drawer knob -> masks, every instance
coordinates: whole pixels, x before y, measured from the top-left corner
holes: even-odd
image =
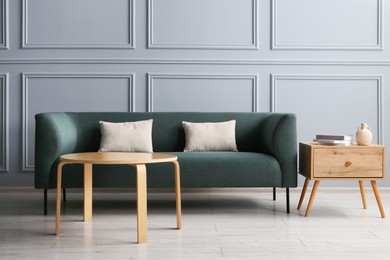
[[[345,167],[348,167],[352,165],[352,162],[350,161],[346,161],[345,163]]]

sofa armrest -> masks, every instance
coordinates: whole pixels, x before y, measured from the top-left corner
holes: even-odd
[[[35,116],[36,125],[35,138],[35,188],[50,188],[50,173],[53,166],[58,159],[60,155],[75,152],[77,143],[77,130],[73,121],[66,113],[42,113]]]
[[[297,187],[297,141],[296,118],[295,114],[270,113],[263,122],[261,128],[260,139],[262,152],[275,157],[279,161],[283,175],[282,186],[285,187]]]

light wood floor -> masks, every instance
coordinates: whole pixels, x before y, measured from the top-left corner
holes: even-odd
[[[327,188],[319,188],[310,217],[304,217],[308,195],[301,210],[296,210],[301,188],[291,190],[291,215],[285,214],[285,196],[284,189],[278,189],[277,200],[272,202],[272,189],[204,190],[194,192],[184,191],[182,195],[183,229],[179,231],[175,229],[175,198],[173,193],[152,192],[148,194],[148,244],[136,245],[136,206],[134,192],[121,192],[117,193],[94,190],[93,222],[82,222],[82,194],[78,191],[69,191],[62,213],[61,237],[55,237],[55,193],[49,193],[49,215],[42,216],[42,193],[31,189],[0,189],[0,259],[170,259],[287,259],[291,260],[312,259],[318,260],[327,259],[390,259],[390,189],[380,188],[383,204],[389,218],[381,219],[372,190],[366,189],[368,209],[363,210],[358,189]]]

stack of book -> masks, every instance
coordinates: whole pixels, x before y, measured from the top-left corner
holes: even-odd
[[[352,144],[353,142],[353,135],[316,135],[316,137],[313,141],[320,143],[318,144],[329,145],[343,145],[347,146]]]

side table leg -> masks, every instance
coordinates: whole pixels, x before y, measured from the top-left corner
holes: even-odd
[[[92,219],[92,164],[84,164],[84,221],[91,221]]]
[[[137,193],[137,243],[147,243],[147,187],[146,172],[146,168],[144,164],[139,165],[135,165],[137,173],[136,187]]]
[[[304,184],[301,194],[299,202],[297,209],[299,210],[301,208],[305,195],[305,194],[307,190],[308,185],[310,181],[308,178],[306,178]]]
[[[313,204],[316,193],[320,182],[319,180],[316,180],[313,187],[310,198],[308,206],[306,212],[305,216],[308,217],[311,211],[312,204]]]
[[[375,196],[377,202],[381,215],[382,218],[385,218],[385,215],[383,207],[380,196],[377,186],[377,185],[375,180],[371,180],[371,183]]]
[[[367,208],[366,199],[364,188],[364,181],[360,180],[359,179],[359,184],[361,195],[363,206],[364,210],[365,209]]]
[[[62,177],[62,170],[64,163],[65,162],[61,162],[58,164],[57,171],[57,185],[56,204],[56,226],[55,233],[56,231],[56,236],[59,236],[60,234],[60,223],[61,205],[61,195]]]
[[[181,204],[181,190],[180,185],[181,187],[180,180],[180,167],[178,161],[173,161],[175,168],[175,181],[176,199],[176,207],[177,223],[177,227],[180,231],[182,228],[182,223]]]

